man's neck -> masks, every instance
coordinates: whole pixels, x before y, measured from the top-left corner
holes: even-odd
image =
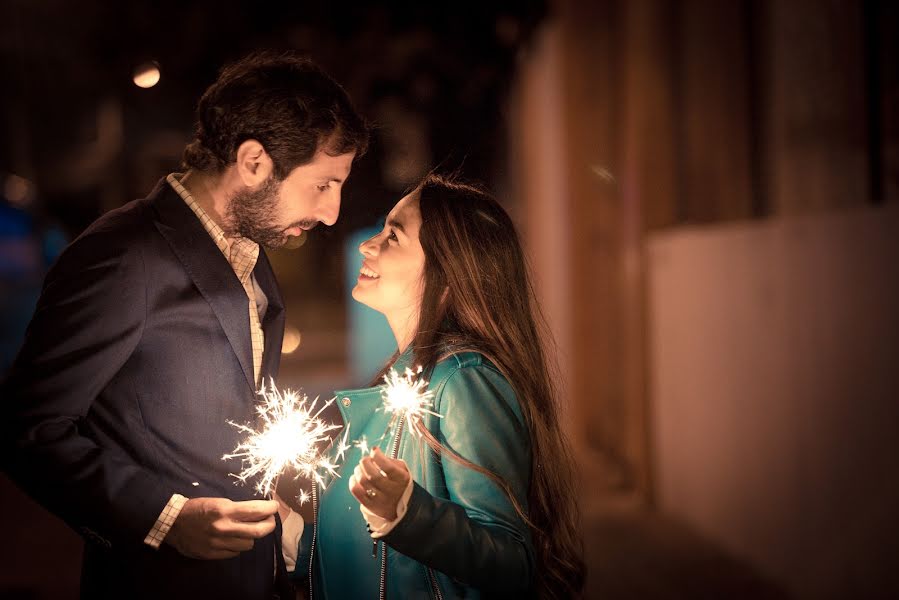
[[[226,232],[230,230],[229,223],[227,219],[229,196],[227,192],[227,174],[216,176],[192,169],[185,173],[180,182],[191,195],[197,203],[219,227]]]

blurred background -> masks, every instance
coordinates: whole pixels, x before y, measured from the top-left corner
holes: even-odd
[[[178,169],[198,98],[222,65],[260,47],[306,52],[344,85],[360,109],[376,126],[371,151],[353,167],[337,226],[317,229],[302,249],[270,253],[289,309],[280,384],[327,396],[335,389],[363,384],[392,350],[385,323],[350,300],[359,243],[410,185],[436,165],[489,183],[520,228],[557,347],[567,428],[578,457],[591,598],[899,598],[899,368],[899,4],[885,0],[570,0],[432,3],[294,3],[1,0],[0,16],[0,374],[7,369],[21,342],[45,273],[63,247],[100,214],[147,193],[159,178]],[[5,557],[0,568],[0,598],[73,598],[77,596],[81,539],[0,477]]]

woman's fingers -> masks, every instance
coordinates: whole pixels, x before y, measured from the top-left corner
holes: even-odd
[[[391,478],[385,470],[381,469],[372,457],[366,455],[356,466],[348,483],[352,495],[366,508],[373,513],[385,519],[392,520],[396,518],[396,509],[408,481],[408,474],[406,481]],[[398,461],[402,470],[396,470],[395,473],[409,473],[404,462]]]
[[[404,461],[387,457],[377,446],[373,451],[371,455],[373,466],[376,468],[387,478],[394,481],[400,481],[405,485],[410,475],[407,466]]]
[[[405,463],[398,461],[398,467],[390,466],[392,474],[379,467],[374,458],[370,457],[364,457],[359,464],[360,473],[358,477],[363,486],[399,498],[405,489],[410,477]]]

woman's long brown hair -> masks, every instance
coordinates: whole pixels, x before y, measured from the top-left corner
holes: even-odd
[[[581,596],[585,575],[572,456],[559,422],[558,398],[542,341],[550,336],[536,301],[524,256],[513,222],[503,208],[482,189],[431,173],[413,193],[418,195],[422,218],[419,237],[425,256],[423,299],[414,343],[414,359],[427,375],[447,352],[474,350],[486,356],[503,373],[515,391],[530,434],[532,459],[526,515],[502,479],[441,446],[428,431],[423,431],[432,448],[490,477],[505,491],[530,528],[536,552],[535,584],[541,598],[571,598]]]

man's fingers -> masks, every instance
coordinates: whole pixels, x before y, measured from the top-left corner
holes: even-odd
[[[225,511],[224,515],[233,520],[240,521],[262,521],[275,514],[278,509],[278,503],[273,500],[251,500],[247,501],[233,502],[229,508]]]
[[[213,551],[221,551],[237,553],[244,552],[250,550],[254,547],[254,539],[250,538],[236,537],[219,537],[212,540]]]
[[[223,519],[217,522],[212,526],[218,538],[226,539],[230,537],[248,539],[257,539],[265,536],[275,530],[275,520],[273,516],[269,516],[265,520],[248,522]]]

